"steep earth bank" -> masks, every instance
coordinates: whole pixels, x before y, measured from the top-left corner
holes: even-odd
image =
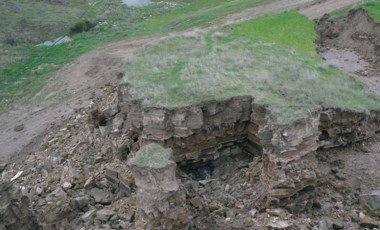
[[[338,67],[355,76],[360,80],[365,82],[373,92],[379,95],[380,89],[379,75],[380,73],[380,25],[373,20],[364,9],[355,9],[350,11],[348,15],[340,18],[334,18],[326,15],[320,19],[317,23],[316,29],[319,35],[317,42],[319,46],[319,51],[326,60],[329,63]]]

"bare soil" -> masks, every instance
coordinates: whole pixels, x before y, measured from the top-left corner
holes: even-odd
[[[380,95],[380,84],[379,80],[380,68],[380,24],[374,22],[374,20],[370,17],[366,11],[362,9],[350,11],[346,17],[336,18],[332,18],[326,15],[318,21],[316,29],[319,35],[317,42],[319,47],[319,51],[321,55],[327,62],[340,68],[356,77],[360,80],[367,84],[373,93]]]

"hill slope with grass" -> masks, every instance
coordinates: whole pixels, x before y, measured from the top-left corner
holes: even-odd
[[[273,2],[269,0],[216,0],[208,1],[196,0],[189,2],[184,0],[164,1],[156,1],[145,7],[140,8],[128,7],[118,0],[101,1],[93,0],[58,1],[18,0],[14,1],[6,0],[0,4],[0,107],[0,111],[13,101],[26,101],[40,90],[50,75],[67,63],[96,48],[115,41],[160,33],[165,33],[182,30],[196,26],[201,26],[211,22],[216,22],[228,14],[236,12],[246,8]],[[87,19],[95,27],[87,32],[77,34],[73,36],[73,42],[54,47],[33,47],[38,43],[70,33],[70,28]]]

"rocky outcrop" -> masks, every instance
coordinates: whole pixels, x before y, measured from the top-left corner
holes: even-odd
[[[380,130],[380,114],[376,112],[371,113],[348,111],[337,109],[327,109],[314,111],[306,118],[296,120],[288,124],[279,124],[268,106],[257,104],[251,96],[240,96],[221,101],[210,101],[187,107],[175,108],[141,108],[137,113],[135,109],[127,115],[127,119],[132,119],[135,128],[140,126],[141,144],[158,143],[173,150],[175,162],[189,163],[217,159],[222,151],[226,152],[231,143],[235,143],[240,146],[242,150],[257,155],[265,154],[271,162],[280,162],[284,163],[297,160],[319,148],[328,148],[347,145],[370,137]]]
[[[187,229],[189,222],[186,204],[185,203],[185,193],[181,190],[176,177],[176,164],[171,160],[172,152],[170,149],[166,149],[156,144],[151,144],[142,147],[135,156],[127,162],[135,177],[135,181],[138,189],[137,192],[138,207],[137,220],[135,225],[135,229],[153,230],[154,229]]]

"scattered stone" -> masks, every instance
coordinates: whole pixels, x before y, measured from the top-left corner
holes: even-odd
[[[208,207],[211,213],[212,212],[213,212],[221,208],[221,206],[219,202],[215,200],[212,200],[209,204],[208,202]]]
[[[95,178],[92,174],[85,182],[84,184],[84,188],[86,189],[90,189],[94,187],[95,185]]]
[[[201,209],[203,205],[203,204],[202,200],[198,197],[195,197],[190,200],[191,205],[192,205],[196,208]]]
[[[69,182],[63,182],[62,187],[64,190],[71,189],[73,186],[74,185]]]
[[[0,173],[2,173],[5,169],[7,165],[6,163],[0,163]]]
[[[254,209],[250,210],[250,213],[252,217],[255,217],[258,212],[258,210],[257,209]]]
[[[332,165],[337,167],[339,169],[344,169],[345,165],[346,166],[343,160],[339,159],[340,160],[336,160],[331,163]]]
[[[36,194],[39,196],[41,196],[43,192],[43,189],[39,187],[37,187],[36,190]]]
[[[71,214],[73,210],[71,208],[69,204],[69,203],[64,200],[60,201],[59,201],[49,204],[46,208],[39,216],[39,220],[43,223],[48,225],[57,223],[63,220]]]
[[[237,214],[235,209],[230,209],[226,212],[226,216],[229,218],[234,218],[236,215]]]
[[[344,228],[344,226],[343,222],[335,219],[331,219],[331,218],[326,217],[319,221],[317,226],[314,226],[313,230],[340,230]]]
[[[237,220],[236,220],[232,223],[231,228],[233,229],[237,229],[241,230],[239,229],[244,229],[244,224],[243,220],[239,219]]]
[[[287,221],[283,220],[273,219],[271,219],[269,223],[267,225],[268,228],[271,229],[275,230],[276,228],[276,230],[285,229],[290,229],[293,225]]]
[[[68,36],[61,36],[51,41],[48,41],[50,40],[44,42],[37,45],[36,44],[37,48],[39,46],[54,46],[59,45],[65,43],[71,42],[72,40],[73,39]]]
[[[86,212],[86,213],[82,215],[80,219],[84,222],[89,222],[94,216],[96,212],[96,211],[97,210],[93,209]]]
[[[105,222],[106,220],[107,222],[110,218],[116,214],[117,213],[111,210],[105,209],[103,209],[96,212],[96,218],[100,220]]]
[[[276,208],[274,209],[267,209],[266,211],[269,215],[278,217],[282,218],[286,218],[290,216],[290,214],[284,209],[280,208]]]
[[[23,171],[19,171],[15,176],[10,179],[11,182],[17,180],[23,173]]]
[[[106,192],[105,191],[98,188],[94,188],[90,190],[89,194],[94,198],[95,202],[103,205],[107,205],[111,204],[112,200],[112,195],[110,193]]]
[[[75,184],[75,179],[78,174],[74,167],[70,165],[66,165],[68,166],[64,166],[61,175],[60,182],[63,189],[65,190],[73,188]]]
[[[359,223],[360,227],[371,229],[380,227],[379,226],[379,222],[376,220],[370,217],[363,214],[359,215]]]
[[[360,203],[364,210],[368,212],[369,214],[377,216],[380,216],[380,190],[375,190],[368,194],[363,194],[359,196],[359,199]]]
[[[86,207],[88,206],[89,202],[89,198],[86,194],[85,196],[83,196],[75,198],[75,201],[74,199],[77,208],[81,210]]]
[[[133,174],[132,173],[125,164],[119,163],[110,163],[105,165],[105,175],[107,179],[110,183],[114,185],[115,188],[127,195],[131,194],[131,187],[135,185],[134,178]]]
[[[14,129],[15,132],[19,132],[23,130],[24,130],[25,126],[24,128],[24,124],[19,124],[15,126]]]
[[[27,196],[23,196],[19,188],[13,185],[13,183],[7,182],[0,182],[0,229],[14,230],[25,229],[40,229],[40,227],[36,217],[34,213],[30,208],[30,201]]]

